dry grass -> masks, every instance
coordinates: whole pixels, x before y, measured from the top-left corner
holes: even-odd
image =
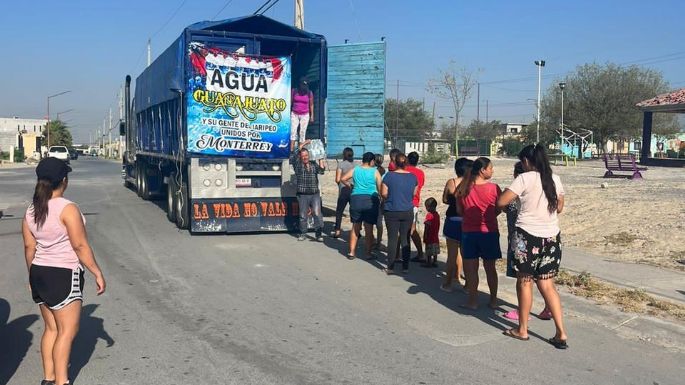
[[[628,246],[640,238],[633,233],[622,231],[622,232],[616,233],[609,235],[603,237],[609,245],[610,244],[617,246]]]
[[[618,288],[609,284],[592,277],[590,273],[584,272],[577,274],[572,274],[562,269],[554,282],[567,287],[571,293],[587,298],[593,299],[598,303],[609,303],[618,305],[622,311],[674,318],[680,321],[685,321],[685,306],[672,303],[667,301],[659,300],[649,295],[643,289],[632,289]]]

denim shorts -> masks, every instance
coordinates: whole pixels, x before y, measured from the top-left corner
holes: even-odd
[[[462,239],[462,217],[447,217],[444,224],[443,229],[443,234],[446,238],[460,242]]]
[[[492,260],[502,258],[498,232],[491,232],[487,233],[477,232],[462,232],[462,255],[463,259],[473,259],[482,258],[485,260]]]
[[[379,198],[375,195],[351,195],[350,200],[350,218],[352,223],[363,223],[376,225],[378,219],[379,203]]]

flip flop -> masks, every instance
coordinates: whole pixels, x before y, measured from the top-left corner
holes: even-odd
[[[544,309],[539,313],[538,318],[542,320],[551,320],[552,318],[552,316],[551,311],[547,310],[548,309]]]
[[[531,338],[529,337],[522,337],[516,334],[514,334],[514,329],[508,329],[503,332],[503,334],[506,336],[519,340],[523,341],[527,341]]]
[[[508,312],[507,312],[502,315],[503,317],[511,320],[518,321],[519,319],[519,315],[517,310],[512,310]],[[529,322],[531,319],[530,315],[528,318]]]
[[[348,260],[353,260],[357,257],[356,256],[349,254],[346,256]]]
[[[558,339],[557,337],[553,337],[548,339],[548,342],[558,349],[567,349],[568,347],[567,341],[565,340]]]

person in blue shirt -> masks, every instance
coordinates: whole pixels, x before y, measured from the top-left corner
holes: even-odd
[[[384,216],[388,237],[387,254],[387,265],[384,271],[388,274],[394,274],[394,266],[398,255],[397,250],[398,238],[401,246],[402,260],[402,273],[408,272],[410,251],[408,242],[409,234],[414,218],[414,211],[413,198],[418,188],[418,181],[415,175],[406,170],[407,162],[407,156],[401,153],[395,157],[394,171],[386,173],[382,181],[381,194],[384,200]]]
[[[349,240],[350,250],[347,256],[350,260],[355,258],[356,248],[362,225],[364,225],[365,237],[365,256],[367,260],[373,258],[372,251],[374,243],[373,229],[377,221],[380,203],[379,196],[381,185],[381,176],[375,165],[375,154],[371,152],[365,152],[362,157],[362,165],[357,166],[347,172],[342,178],[342,182],[344,183],[352,179],[352,191],[350,197],[350,218],[353,225]]]

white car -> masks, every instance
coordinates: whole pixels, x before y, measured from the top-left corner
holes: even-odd
[[[48,153],[48,157],[54,157],[62,160],[66,162],[66,163],[70,163],[70,158],[68,149],[64,146],[51,146],[49,149]]]

